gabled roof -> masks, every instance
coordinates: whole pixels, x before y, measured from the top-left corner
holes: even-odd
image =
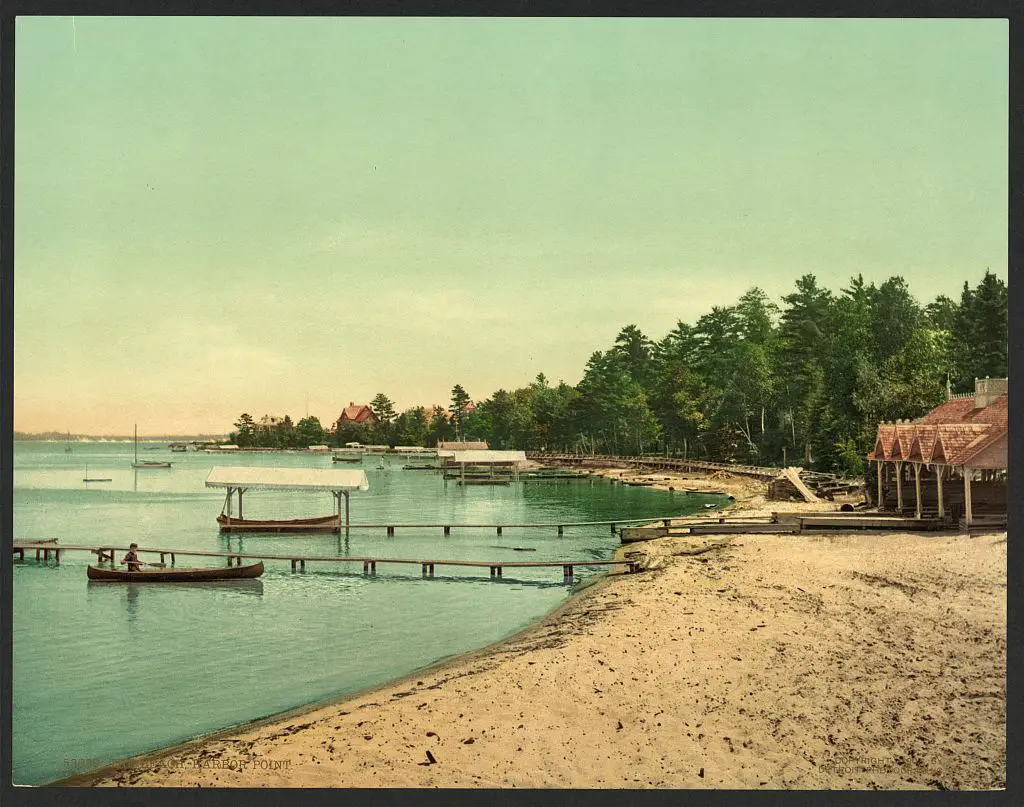
[[[965,424],[940,424],[938,431],[938,439],[941,443],[945,464],[952,465],[962,464],[962,457],[966,448],[980,435],[987,431],[989,426],[985,424]]]
[[[371,418],[378,418],[370,406],[363,404],[355,404],[350,402],[348,406],[344,408],[338,420],[346,420],[361,423]]]
[[[887,458],[892,445],[892,441],[895,435],[895,426],[891,424],[879,424],[876,439],[875,448],[868,456],[868,460],[883,460]]]
[[[913,438],[913,426],[909,424],[897,424],[895,427],[895,434],[889,458],[895,460],[903,460],[908,459],[910,445]]]
[[[970,465],[970,461],[1003,438],[1007,435],[1008,429],[991,427],[989,429],[979,434],[958,453],[952,460],[950,464]]]
[[[916,453],[921,462],[927,463],[931,462],[936,441],[938,434],[938,426],[931,424],[923,424],[916,427],[917,435],[916,440],[917,446]]]
[[[935,425],[928,424],[913,427],[912,433],[906,459],[915,462],[928,462],[937,429]],[[928,456],[924,455],[927,449]]]

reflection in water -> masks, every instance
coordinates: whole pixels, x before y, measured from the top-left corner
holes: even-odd
[[[134,622],[137,617],[138,607],[139,590],[140,586],[130,583],[126,585],[125,599],[126,605],[126,611],[129,622]]]

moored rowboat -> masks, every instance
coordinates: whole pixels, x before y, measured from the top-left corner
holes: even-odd
[[[222,513],[216,519],[222,532],[339,532],[339,518],[335,515],[285,520],[251,520],[235,518],[229,518]]]
[[[193,568],[154,568],[131,572],[125,570],[104,568],[90,565],[86,568],[89,580],[105,582],[198,582],[234,579],[255,578],[263,574],[264,568],[262,561],[245,566]]]

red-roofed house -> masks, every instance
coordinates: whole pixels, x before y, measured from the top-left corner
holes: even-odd
[[[1008,379],[977,379],[975,394],[952,396],[918,420],[879,425],[874,450],[866,457],[877,464],[877,498],[879,510],[894,509],[901,512],[912,506],[916,518],[921,518],[925,509],[936,512],[940,519],[963,517],[963,524],[968,527],[977,520],[976,516],[990,516],[1005,523],[1008,446]],[[950,481],[962,482],[944,494],[943,484]],[[922,486],[922,480],[934,483],[934,498],[931,485]],[[905,491],[903,486],[912,482],[914,487]]]
[[[340,429],[343,424],[349,422],[357,424],[362,424],[375,425],[381,422],[379,418],[368,405],[358,405],[350,402],[348,406],[343,409],[336,423],[336,428]]]

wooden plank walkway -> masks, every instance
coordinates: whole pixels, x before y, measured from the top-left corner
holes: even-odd
[[[502,577],[502,568],[544,568],[562,567],[564,579],[572,579],[575,567],[608,566],[624,566],[629,574],[640,570],[638,562],[631,560],[507,561],[482,561],[447,559],[424,559],[310,555],[192,550],[146,547],[137,547],[139,553],[159,554],[162,563],[169,556],[173,566],[177,555],[188,557],[226,557],[228,566],[241,565],[244,559],[259,560],[290,560],[292,571],[305,568],[306,562],[362,563],[364,573],[376,573],[376,564],[421,565],[422,577],[434,577],[435,566],[489,568],[491,577]],[[58,565],[61,552],[76,551],[96,553],[98,562],[115,562],[115,553],[127,551],[129,547],[77,545],[60,545],[53,539],[45,542],[16,540],[13,546],[14,554],[24,560],[25,551],[36,550],[36,559],[40,560],[40,552],[45,552],[44,560],[48,561],[50,553],[54,553]]]

